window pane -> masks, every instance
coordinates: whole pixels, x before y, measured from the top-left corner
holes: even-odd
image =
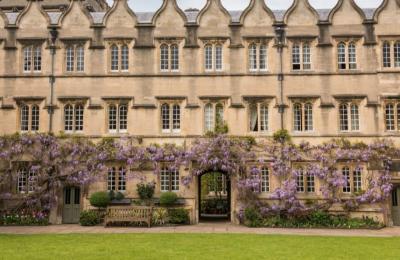
[[[260,130],[263,131],[268,131],[268,109],[267,105],[261,105],[260,108]]]
[[[127,45],[123,45],[121,48],[121,70],[124,71],[128,71],[129,69],[129,49]]]
[[[260,53],[259,62],[260,70],[267,70],[267,46],[263,44],[263,45],[260,46]]]
[[[250,107],[250,115],[249,113],[250,121],[250,131],[257,132],[258,130],[258,109],[257,104],[251,104]]]
[[[23,105],[21,108],[21,131],[29,131],[29,107],[27,105]]]
[[[252,71],[257,70],[257,45],[255,44],[251,44],[249,47],[249,69]]]
[[[64,200],[64,204],[68,205],[71,204],[71,188],[67,188],[65,189]]]
[[[122,131],[128,130],[127,129],[127,119],[128,121],[127,114],[128,112],[127,105],[120,105],[119,108],[119,130]]]
[[[356,59],[356,48],[354,43],[350,43],[349,46],[348,50],[349,60],[349,69],[355,69],[357,68]]]
[[[265,167],[264,166],[261,170],[261,187],[262,192],[268,192],[270,191],[269,174],[269,169]]]
[[[161,114],[162,126],[162,130],[166,130],[169,131],[170,129],[170,111],[169,104],[163,104],[161,108]]]
[[[75,188],[74,191],[74,203],[75,205],[79,205],[80,203],[80,190],[79,188]]]
[[[170,191],[169,190],[169,172],[167,168],[162,168],[160,174],[160,187],[162,192]]]
[[[307,192],[315,192],[315,176],[313,175],[311,175],[307,173]]]
[[[311,68],[311,52],[310,48],[308,44],[304,44],[303,47],[303,70],[310,70]]]
[[[176,71],[180,70],[179,69],[179,49],[177,45],[172,45],[171,48],[171,70]]]
[[[391,67],[391,56],[390,51],[391,53],[391,47],[389,43],[388,42],[384,42],[383,45],[383,51],[382,55],[383,59],[383,67],[387,68],[390,67]]]
[[[394,45],[394,66],[396,67],[400,67],[400,42],[396,42]]]
[[[362,172],[360,168],[357,168],[353,173],[353,180],[354,192],[358,192],[361,191],[362,188],[361,173]]]
[[[300,48],[297,44],[292,47],[292,69],[295,70],[300,70]]]
[[[304,129],[306,131],[313,131],[313,111],[312,104],[308,103],[306,103],[304,107],[304,118],[305,122]]]
[[[116,45],[112,45],[111,48],[111,71],[118,71],[119,69],[119,49]]]
[[[179,176],[179,171],[175,170],[174,170],[172,171],[171,172],[171,191],[179,191],[179,181],[180,183]]]
[[[216,45],[215,50],[215,68],[218,72],[218,70],[222,70],[223,59],[222,52],[222,46],[220,45]]]
[[[301,168],[297,170],[297,176],[296,180],[297,190],[299,192],[303,192],[305,191],[304,186],[304,172],[302,168]]]
[[[33,105],[32,107],[31,122],[31,130],[34,131],[39,131],[39,107],[37,105]]]
[[[348,121],[348,108],[346,104],[341,104],[339,108],[340,126],[340,130],[343,131],[347,131],[349,130]]]
[[[122,192],[126,191],[126,171],[125,167],[121,167],[119,168],[118,179],[118,191],[122,191]]]
[[[111,167],[108,172],[108,180],[107,184],[108,188],[107,187],[108,191],[115,191],[116,189],[116,169],[115,167]]]
[[[41,70],[41,64],[42,60],[41,53],[41,47],[36,47],[34,53],[34,71],[36,72],[40,72]]]
[[[338,69],[346,69],[346,57],[345,44],[343,43],[339,43],[338,46]]]
[[[83,72],[84,70],[85,63],[84,60],[84,47],[82,46],[78,46],[76,50],[77,58],[77,63],[76,67],[78,72]]]
[[[205,70],[212,70],[213,68],[212,55],[213,57],[212,51],[213,53],[212,48],[212,46],[210,45],[206,45],[205,48]]]
[[[180,106],[175,104],[174,106],[173,104],[173,130],[180,130],[180,119],[181,115]]]
[[[343,187],[343,192],[347,193],[351,192],[350,175],[350,169],[347,167],[343,167],[342,172],[342,174],[345,180],[346,180],[346,184]]]
[[[27,178],[27,172],[25,168],[23,168],[19,170],[17,174],[18,178],[17,183],[17,189],[18,193],[24,193],[26,192]]]
[[[66,69],[69,73],[70,72],[74,71],[74,47],[72,46],[68,46],[66,52]]]
[[[160,65],[161,71],[165,71],[169,70],[169,51],[168,46],[164,44],[165,45],[161,45],[160,61]]]
[[[397,129],[400,130],[400,104],[397,104]]]
[[[359,110],[357,105],[353,104],[351,106],[351,130],[354,131],[358,131],[359,129]]]
[[[294,131],[302,131],[303,127],[302,110],[302,105],[300,104],[295,104],[294,107]]]
[[[79,104],[80,105],[76,105],[75,110],[75,131],[83,131],[84,115],[84,109],[83,105]]]
[[[386,130],[389,131],[394,131],[395,129],[395,122],[394,105],[392,104],[387,104],[385,107],[385,120]]]
[[[74,113],[72,105],[66,105],[64,109],[64,130],[68,132],[73,131],[73,127]]]
[[[35,172],[31,170],[30,169],[28,176],[28,181],[27,179],[28,185],[28,193],[30,193],[35,192],[35,191],[37,187],[37,176],[36,172]]]
[[[208,131],[213,131],[214,129],[214,110],[212,104],[207,104],[205,107],[205,130]]]
[[[29,46],[24,48],[24,70],[25,72],[29,72],[31,71],[32,61],[32,46]]]
[[[117,129],[117,109],[115,105],[110,105],[109,108],[109,130],[112,131],[116,131]]]
[[[217,104],[216,107],[216,117],[215,117],[216,119],[215,124],[219,126],[222,126],[224,122],[224,109],[222,104]]]

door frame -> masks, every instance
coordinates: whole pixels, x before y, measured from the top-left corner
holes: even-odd
[[[214,172],[218,172],[226,176],[227,184],[227,198],[229,207],[228,214],[228,219],[226,219],[230,222],[233,222],[232,214],[233,214],[232,192],[232,176],[231,176],[225,172],[217,170],[218,171],[207,171],[197,176],[197,216],[198,224],[201,220],[201,184],[202,186],[201,180],[202,176]]]
[[[75,224],[79,223],[79,219],[76,223],[65,222],[64,211],[65,209],[66,189],[70,188],[70,189],[74,191],[73,195],[74,194],[75,196],[75,191],[78,189],[79,191],[79,213],[81,212],[83,207],[82,206],[83,199],[82,194],[82,187],[76,186],[64,186],[62,190],[62,223],[65,224]],[[72,197],[72,192],[70,196]],[[74,203],[74,205],[78,205],[76,204]]]

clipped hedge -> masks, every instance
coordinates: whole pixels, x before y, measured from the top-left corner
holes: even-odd
[[[100,224],[100,217],[98,213],[99,212],[92,211],[88,210],[90,211],[82,211],[80,215],[80,225],[83,226],[94,226]]]

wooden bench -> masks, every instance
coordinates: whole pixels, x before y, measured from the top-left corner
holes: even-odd
[[[106,227],[109,223],[122,222],[142,222],[147,223],[149,228],[151,227],[152,215],[152,207],[138,206],[111,206],[107,207],[106,214],[104,223]]]

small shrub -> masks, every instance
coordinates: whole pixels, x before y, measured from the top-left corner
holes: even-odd
[[[120,201],[124,199],[125,197],[125,195],[123,193],[119,192],[118,191],[115,195],[115,200]]]
[[[283,129],[278,131],[273,134],[273,140],[277,142],[283,143],[290,142],[291,140],[291,138],[289,132],[285,129]]]
[[[108,195],[110,199],[110,201],[114,200],[115,198],[116,193],[112,190],[108,192]]]
[[[262,221],[262,217],[260,213],[257,209],[253,207],[248,207],[250,208],[246,208],[244,214],[245,220],[245,224],[251,227],[257,227],[261,225]]]
[[[98,213],[94,211],[82,211],[80,215],[80,225],[83,226],[94,226],[100,224],[100,218]]]
[[[178,198],[176,194],[177,193],[171,192],[164,192],[166,193],[162,193],[160,197],[160,205],[163,206],[170,206],[175,205]]]
[[[141,183],[137,184],[137,192],[141,200],[145,200],[144,201],[152,199],[154,195],[155,187],[154,183]]]
[[[178,209],[169,209],[168,211],[168,215],[169,223],[174,224],[187,224],[190,222],[189,211],[185,209],[181,208],[176,208]]]
[[[168,211],[164,208],[158,208],[153,211],[153,213],[152,220],[155,225],[164,225],[167,221],[168,215]]]
[[[108,192],[97,192],[92,194],[89,200],[91,205],[94,207],[101,208],[106,208],[107,206],[110,202],[110,197]]]

